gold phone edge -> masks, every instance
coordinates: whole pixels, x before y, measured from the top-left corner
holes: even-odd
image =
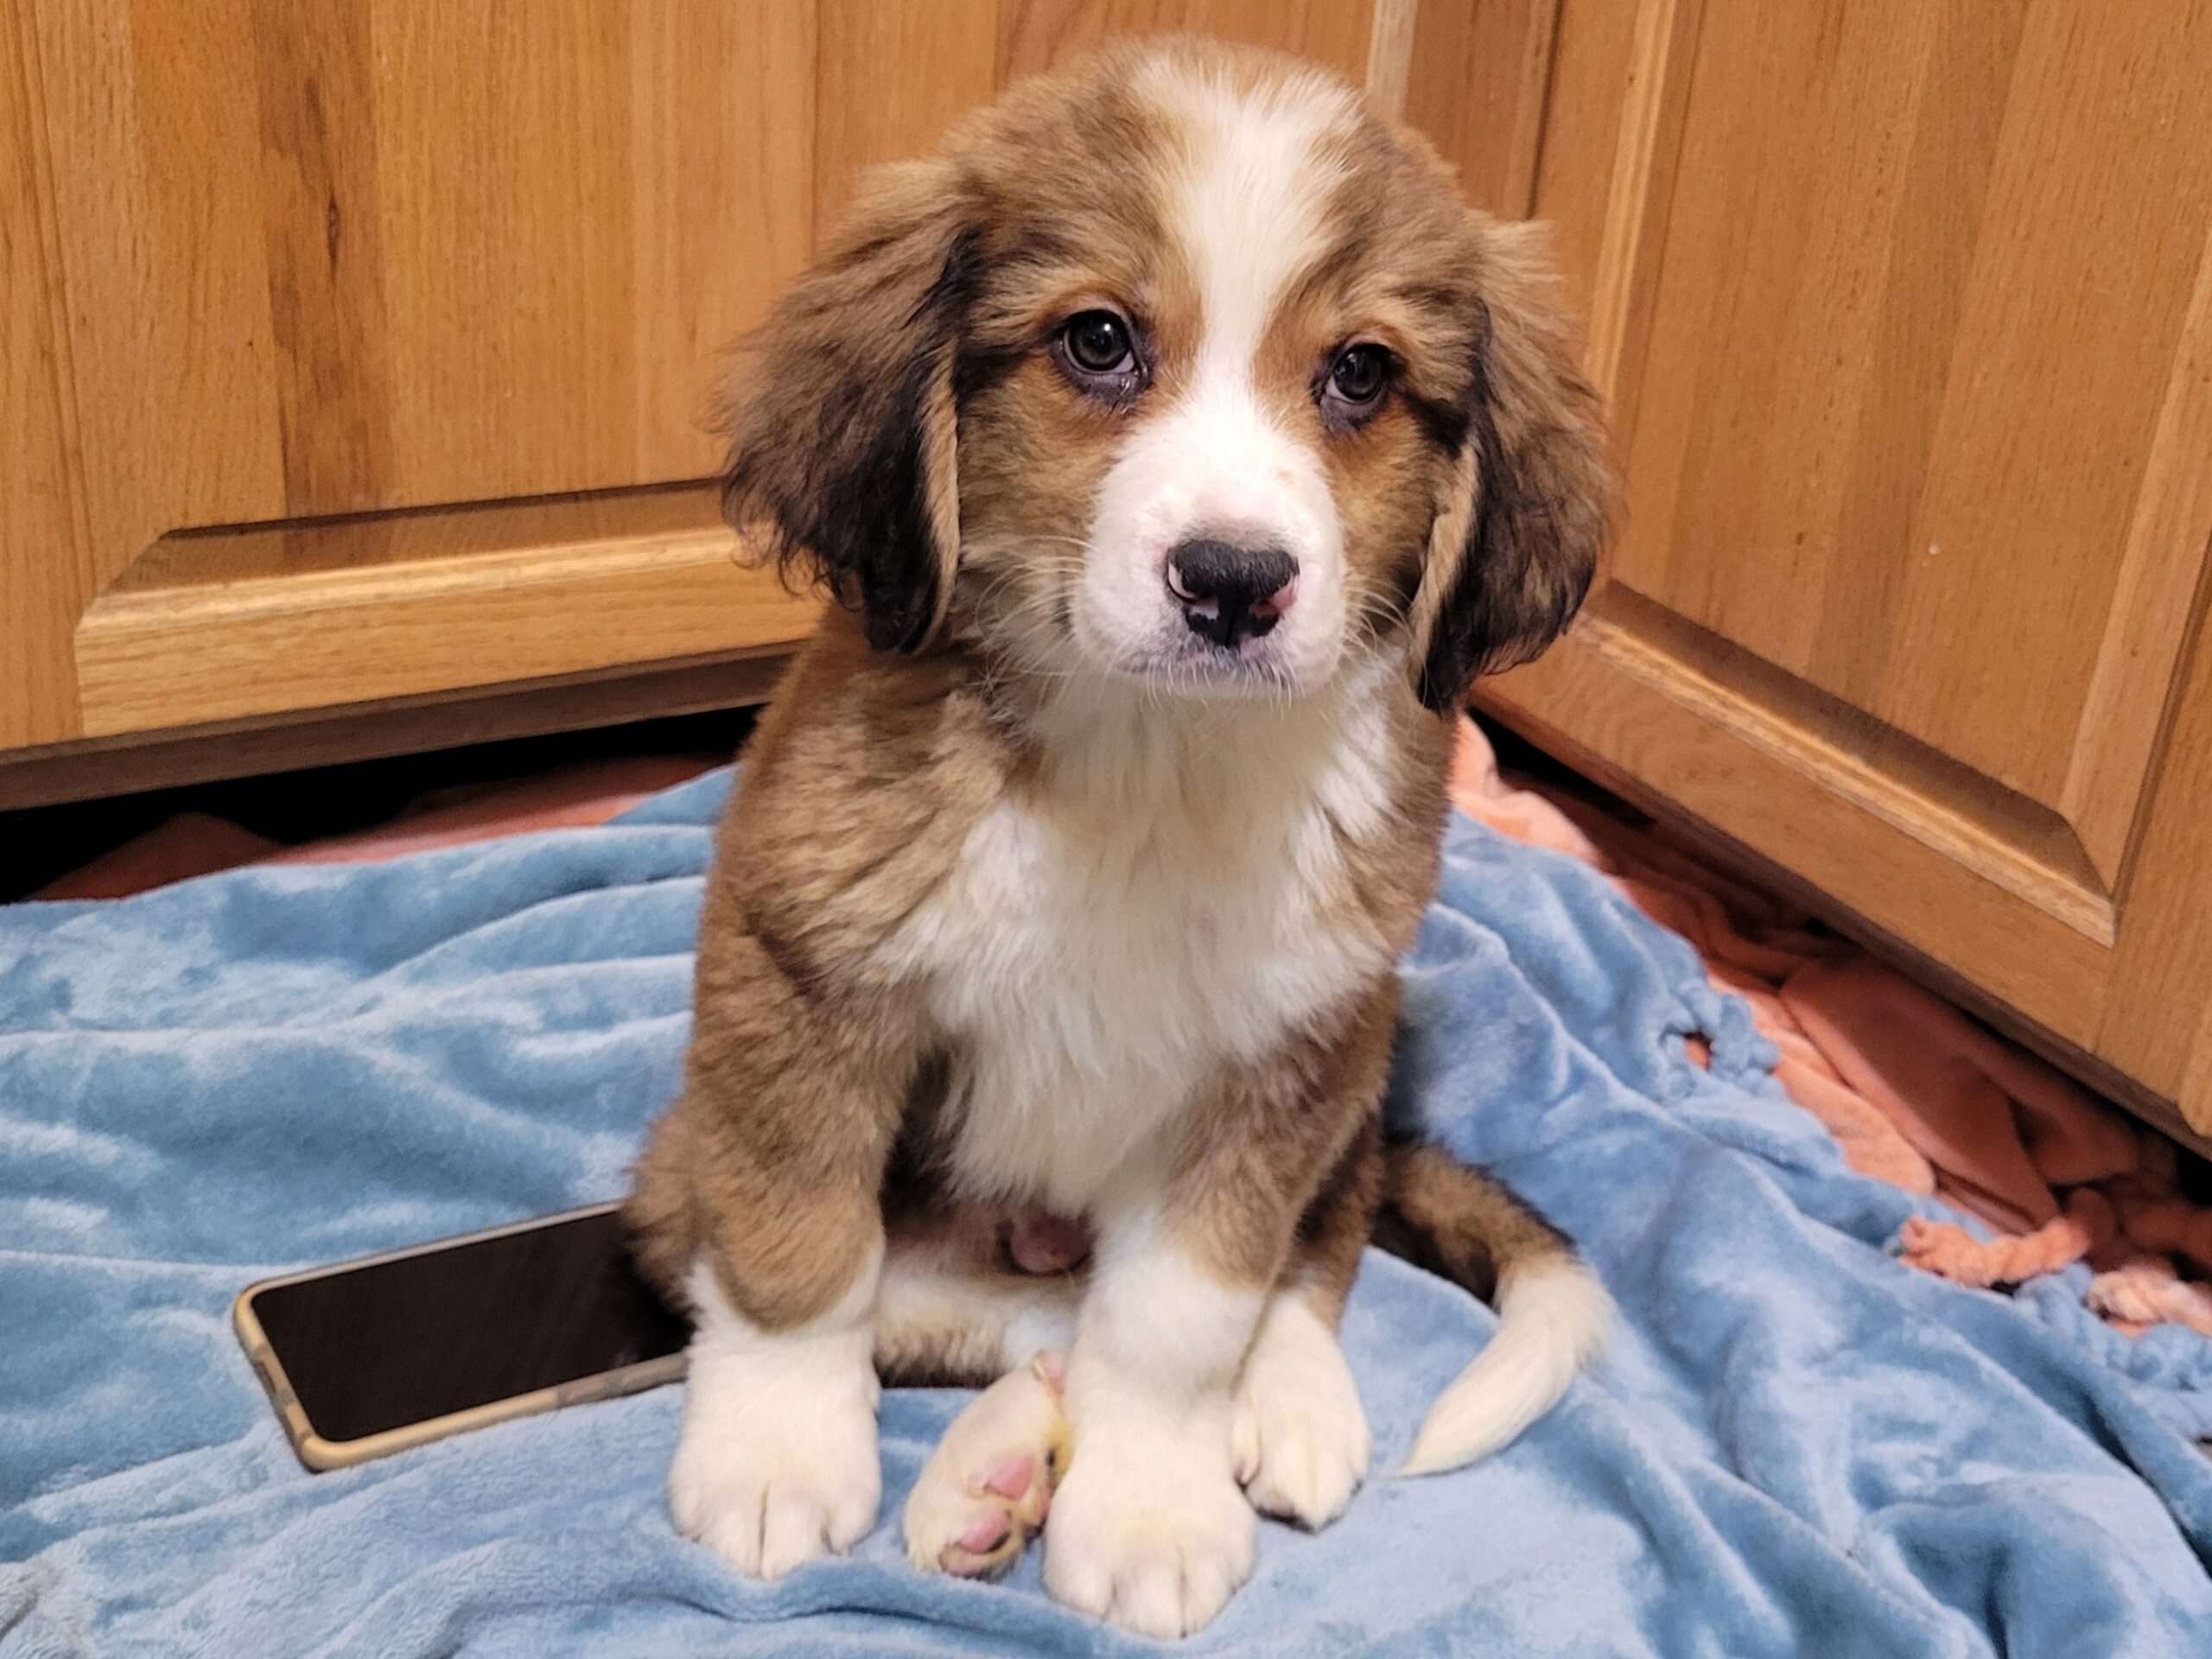
[[[582,1218],[620,1208],[614,1200],[266,1278],[244,1287],[232,1304],[232,1324],[254,1374],[270,1402],[296,1455],[310,1473],[346,1468],[467,1431],[563,1407],[617,1398],[682,1379],[687,1357],[680,1352],[346,1441],[330,1441],[315,1433],[253,1309],[252,1299],[263,1292],[451,1247]]]

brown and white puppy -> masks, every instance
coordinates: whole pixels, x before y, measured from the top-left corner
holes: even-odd
[[[631,1213],[641,1258],[698,1320],[671,1500],[679,1525],[747,1572],[771,1577],[860,1538],[878,1506],[877,1370],[998,1382],[955,1426],[908,1505],[909,1551],[924,1565],[972,1573],[1008,1560],[1052,1497],[1046,1580],[1070,1605],[1159,1636],[1204,1624],[1249,1571],[1255,1506],[1318,1526],[1341,1509],[1367,1467],[1369,1433],[1334,1332],[1380,1204],[1446,1268],[1501,1289],[1501,1332],[1435,1408],[1408,1468],[1451,1467],[1504,1442],[1553,1402],[1597,1344],[1608,1303],[1565,1241],[1480,1176],[1427,1149],[1384,1146],[1379,1108],[1406,950],[1436,880],[1454,711],[1475,674],[1540,650],[1578,607],[1601,537],[1608,493],[1592,395],[1573,368],[1532,235],[1467,210],[1427,145],[1379,120],[1341,83],[1286,59],[1185,41],[1112,49],[971,117],[931,159],[882,171],[841,234],[734,359],[729,514],[839,598],[755,734],[709,885],[685,1089],[641,1159]],[[1001,1218],[1017,1211],[1080,1219],[1093,1245],[1086,1273],[1036,1278],[1006,1270]]]

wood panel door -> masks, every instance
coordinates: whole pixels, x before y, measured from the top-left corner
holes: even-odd
[[[1572,281],[1590,311],[1589,363],[1611,401],[1627,507],[1585,625],[1563,649],[1490,693],[1507,717],[1637,792],[1777,866],[2000,1011],[2024,1016],[2098,1076],[2212,1124],[2205,1026],[2212,976],[2198,919],[2212,895],[2212,831],[2203,825],[2212,654],[2196,649],[2212,504],[2212,5],[2178,0],[2092,8],[2058,0],[1567,1],[1560,19],[1535,210],[1559,218]]]
[[[38,501],[0,504],[11,679],[0,709],[0,747],[248,716],[790,639],[811,611],[734,570],[707,496],[661,489],[710,473],[715,454],[700,419],[715,346],[754,318],[807,253],[813,232],[815,7],[806,0],[632,5],[591,0],[459,7],[387,0],[308,8],[251,0],[121,0],[97,6],[16,0],[0,16],[9,55],[0,111],[25,194],[9,207],[10,325],[29,350],[50,477]],[[687,598],[673,622],[620,602],[622,559],[655,599]],[[527,527],[476,505],[552,498]]]

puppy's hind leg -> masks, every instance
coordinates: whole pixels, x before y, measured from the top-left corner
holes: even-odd
[[[878,1302],[876,1363],[887,1375],[938,1382],[988,1382],[948,1427],[916,1481],[905,1509],[904,1528],[908,1556],[918,1568],[965,1577],[994,1576],[1011,1566],[1044,1522],[1066,1458],[1067,1431],[1061,1408],[1063,1355],[1072,1333],[1076,1287],[1066,1277],[1033,1277],[951,1266],[937,1249],[894,1244]]]
[[[1046,1518],[1052,1491],[1066,1459],[1067,1432],[1060,1401],[1065,1378],[1063,1356],[1045,1351],[982,1391],[950,1424],[917,1480],[905,1510],[904,1528],[908,1555],[918,1568],[964,1577],[993,1577],[1011,1566]]]

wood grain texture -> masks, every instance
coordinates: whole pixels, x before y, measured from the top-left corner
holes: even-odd
[[[1421,10],[1419,0],[1372,0],[1366,59],[1361,79],[1370,105],[1381,114],[1394,120],[1405,119]]]
[[[785,592],[772,572],[742,567],[710,487],[251,530],[188,538],[155,550],[146,571],[103,594],[77,627],[76,644],[83,729],[90,736],[480,686],[487,650],[496,650],[500,680],[531,679],[737,649],[793,644],[812,630],[816,601]]]
[[[442,7],[410,0],[308,9],[260,0],[120,0],[111,7],[10,6],[0,122],[31,168],[7,169],[10,448],[0,608],[12,693],[0,709],[0,744],[51,741],[159,713],[156,692],[119,701],[111,678],[93,685],[80,718],[77,627],[90,606],[163,537],[188,529],[649,485],[707,475],[720,460],[702,420],[720,346],[754,320],[807,255],[814,231],[814,0],[764,0],[738,9],[704,0],[555,0],[529,7]],[[480,640],[475,679],[534,671],[569,652],[556,639]],[[449,640],[417,674],[435,680],[464,654]],[[112,605],[91,628],[93,662],[117,626]],[[429,649],[420,627],[385,642],[389,651]],[[194,548],[219,575],[222,550]]]
[[[813,0],[753,0],[735,8],[715,0],[685,0],[685,4],[629,7],[632,68],[629,152],[635,292],[629,319],[635,338],[637,425],[658,478],[692,477],[721,464],[716,442],[702,437],[719,365],[732,340],[759,320],[811,253],[818,220],[815,194],[817,12]],[[631,482],[649,481],[643,465]]]
[[[397,462],[404,503],[448,502],[627,486],[702,475],[719,460],[702,421],[717,350],[759,316],[809,251],[812,175],[809,10],[797,0],[770,0],[740,9],[691,2],[632,6],[604,0],[499,10],[410,4],[394,10],[379,39],[380,199],[388,259],[392,393],[398,414]]]
[[[442,7],[408,0],[319,8],[230,0],[191,8],[138,0],[108,8],[41,8],[41,43],[55,81],[49,111],[97,556],[110,576],[158,535],[183,527],[625,486],[702,475],[716,459],[700,420],[715,349],[757,315],[805,256],[812,229],[812,6],[801,0],[731,8],[694,1],[550,0],[530,7]]]
[[[1708,0],[1643,373],[1646,397],[1628,451],[1631,517],[1611,569],[1614,579],[2023,795],[2057,809],[2079,742],[2154,429],[2169,392],[2212,210],[2212,104],[2190,94],[2212,71],[2212,15],[2178,7],[2129,11],[2130,28],[2091,28],[2065,5],[1954,9],[1900,0],[1889,9],[1765,8]],[[2113,671],[2164,687],[2175,671],[2171,634],[2161,654]],[[2110,188],[2113,177],[2160,177],[2158,212]],[[2172,543],[2154,555],[2194,569],[2202,549]]]
[[[1593,156],[1609,162],[1600,232],[1586,286],[1590,295],[1586,365],[1607,404],[1613,442],[1623,454],[1631,454],[1652,306],[1672,221],[1674,191],[1694,69],[1694,56],[1704,11],[1702,0],[1637,0],[1620,65],[1624,79],[1612,152]]]
[[[1827,909],[2037,1028],[2090,1080],[2212,1127],[2212,949],[2197,921],[2212,900],[2212,677],[2201,645],[2212,537],[2212,5],[2117,8],[2094,16],[2052,0],[1959,7],[1918,0],[1771,7],[1739,1],[1641,0],[1635,9],[1565,0],[1536,183],[1539,211],[1559,212],[1570,289],[1591,296],[1590,367],[1611,395],[1629,494],[1624,532],[1605,563],[1590,621],[1554,658],[1487,693],[1511,721],[1703,833],[1786,869]]]
[[[861,172],[869,164],[923,156],[963,112],[990,99],[998,61],[998,0],[819,0],[816,92],[817,114],[812,188],[819,222],[828,226],[850,200]]]
[[[0,146],[10,159],[0,169],[0,751],[65,737],[75,730],[75,683],[67,635],[95,588],[82,524],[59,257],[50,201],[41,79],[28,16],[16,0],[0,5]]]
[[[2027,16],[1932,448],[1932,463],[1906,549],[1943,548],[1938,556],[1912,558],[1890,632],[1890,659],[1867,699],[1874,713],[2037,798],[2059,804],[2078,744],[2104,741],[2085,728],[2090,685],[2107,642],[2128,632],[2113,606],[2160,412],[2183,377],[2188,313],[2212,224],[2212,6],[2133,6],[2107,18],[2045,3]],[[2177,671],[2178,636],[2167,631],[2158,654],[2113,665],[2157,703]],[[2178,568],[2151,578],[2141,593],[2191,588],[2204,551],[2202,535],[2142,551]],[[2113,179],[2156,180],[2154,207],[2112,187]],[[2139,775],[2112,782],[2133,804],[2143,785]],[[1947,655],[1951,665],[1924,672],[1917,663]]]
[[[280,518],[287,512],[280,397],[284,378],[269,317],[270,286],[260,205],[259,97],[250,7],[236,1],[202,7],[35,5],[62,260],[85,513],[96,585],[105,583],[162,532],[183,525]]]
[[[1366,81],[1370,45],[1375,33],[1375,0],[1000,0],[996,70],[999,82],[1042,69],[1119,35],[1187,32],[1271,48],[1303,56],[1336,70],[1357,86]]]
[[[1459,171],[1468,200],[1503,218],[1526,219],[1533,209],[1560,8],[1559,0],[1501,0],[1480,5],[1431,2],[1419,5],[1414,14],[1404,107],[1405,119],[1427,135]]]
[[[1709,720],[1751,742],[1780,764],[1818,778],[1834,794],[1897,825],[1980,876],[2005,888],[2104,945],[2115,940],[2115,911],[2068,823],[2056,813],[1760,660],[1617,584],[1600,595],[1589,612],[1607,643],[1607,657],[1646,679],[1656,694],[1693,706]]]
[[[2194,599],[2212,562],[2212,242],[2199,255],[2196,284],[2152,440],[2060,798],[2060,810],[2073,823],[2107,887],[2119,892],[2139,815],[2143,785],[2158,750],[2176,681],[2164,667],[2177,663],[2190,633]]]
[[[1584,326],[1595,313],[1593,286],[1604,257],[1611,200],[1624,171],[1618,161],[1623,118],[1631,101],[1641,6],[1562,3],[1558,9],[1543,132],[1538,146],[1533,212],[1550,227],[1567,308]],[[1586,366],[1596,375],[1604,366],[1586,353]]]
[[[394,451],[396,404],[391,385],[380,221],[372,11],[363,6],[340,6],[304,14],[284,0],[254,0],[249,16],[258,104],[259,208],[269,285],[267,305],[287,512],[329,511],[323,504],[372,505],[381,501],[397,470]]]
[[[2160,748],[2153,794],[2121,912],[2121,933],[2105,1010],[2094,1047],[2113,1066],[2176,1103],[2196,1128],[2212,1135],[2212,929],[2205,920],[2212,912],[2212,639],[2207,637],[2212,582],[2206,582],[2188,610],[2189,665],[2177,687]]]

